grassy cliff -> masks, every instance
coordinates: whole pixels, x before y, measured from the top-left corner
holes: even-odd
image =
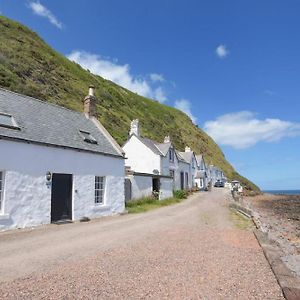
[[[245,178],[239,175],[227,161],[217,144],[204,132],[192,123],[188,116],[176,109],[143,97],[98,76],[92,74],[49,47],[38,35],[26,27],[3,16],[0,16],[0,86],[4,88],[55,103],[77,111],[82,111],[82,100],[86,94],[90,83],[96,86],[96,95],[99,100],[97,106],[98,118],[117,141],[121,144],[126,140],[131,120],[138,118],[142,126],[141,131],[142,135],[162,142],[165,135],[170,135],[175,145],[179,150],[183,150],[185,145],[189,145],[195,152],[204,154],[207,163],[212,163],[223,169],[229,179],[240,179],[248,189],[257,190],[256,186]]]

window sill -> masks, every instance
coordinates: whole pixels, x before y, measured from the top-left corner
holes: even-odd
[[[6,220],[10,219],[10,215],[8,214],[0,214],[0,220]]]
[[[106,210],[110,209],[110,206],[106,205],[96,204],[93,209],[93,210],[97,211],[102,210]]]

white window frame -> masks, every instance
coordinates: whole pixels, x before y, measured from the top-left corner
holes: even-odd
[[[173,182],[175,179],[175,170],[171,169],[169,170],[170,174],[171,178],[172,176]]]
[[[169,160],[170,162],[174,162],[174,157],[175,155],[174,150],[175,149],[171,148],[169,150]]]
[[[1,175],[2,174],[1,180],[0,193],[0,215],[4,214],[4,198],[5,182],[5,172],[1,170],[0,171]]]
[[[104,176],[95,176],[94,181],[94,189],[95,187],[94,194],[94,204],[97,206],[104,205],[105,203],[105,197],[106,177]],[[100,183],[99,181],[97,186],[97,181],[98,179],[102,179],[102,188],[101,185],[101,181]],[[99,199],[101,193],[101,202],[99,202]]]

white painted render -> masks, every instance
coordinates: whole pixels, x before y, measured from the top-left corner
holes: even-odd
[[[131,167],[131,169],[137,172],[153,174],[153,170],[161,171],[160,159],[160,155],[156,154],[139,140],[135,135],[132,135],[129,140],[123,147],[124,152],[127,159],[125,161],[125,165]]]
[[[149,176],[143,175],[133,174],[135,175],[129,175],[125,176],[129,179],[130,179],[131,185],[131,196],[132,200],[139,199],[145,197],[153,196],[152,195],[153,188],[152,185],[153,176],[150,173]],[[159,198],[160,200],[168,198],[173,196],[173,179],[171,178],[167,178],[161,177],[159,178],[160,184],[160,189]]]
[[[179,161],[176,154],[174,154],[174,162],[170,161],[169,156],[169,151],[165,156],[156,154],[134,135],[132,135],[123,147],[125,154],[126,159],[125,164],[129,167],[135,172],[146,173],[153,174],[153,170],[158,170],[160,174],[166,176],[170,176],[170,170],[175,170],[175,177],[171,184],[171,188],[169,194],[175,189],[176,190],[181,189],[180,178],[180,172],[188,173],[188,183],[185,182],[185,188],[189,189],[193,187],[192,179],[197,168],[192,168],[191,164],[184,162]],[[174,148],[171,149],[175,150]],[[196,167],[196,161],[195,164]]]
[[[173,195],[173,179],[171,178],[160,178],[160,193],[159,198],[160,200],[172,197]]]
[[[184,188],[186,189],[190,189],[192,187],[191,184],[190,164],[189,164],[185,162],[179,161],[178,167],[178,171],[177,174],[178,178],[176,178],[176,186],[178,185],[179,188],[177,189],[180,189],[180,173],[183,172],[184,174]],[[186,173],[188,173],[188,177],[189,179],[187,183],[186,181]]]
[[[149,176],[130,175],[126,177],[129,178],[131,183],[131,192],[132,200],[137,199],[139,199],[145,197],[152,196],[152,178],[153,177]]]
[[[4,171],[5,175],[4,194],[4,208],[0,216],[0,229],[20,228],[50,223],[51,209],[51,185],[47,184],[46,176],[47,172],[58,173],[73,174],[73,220],[77,220],[84,216],[92,218],[118,213],[124,211],[124,159],[115,157],[72,150],[4,140],[0,140],[0,170]],[[104,201],[103,205],[95,205],[94,200],[94,184],[95,176],[105,176],[106,179]]]

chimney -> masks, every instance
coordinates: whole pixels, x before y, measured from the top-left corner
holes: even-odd
[[[95,87],[92,85],[90,85],[88,94],[84,99],[84,113],[85,113],[87,117],[96,117],[96,98],[94,94]]]
[[[191,148],[188,146],[185,147],[185,152],[191,152]]]
[[[131,122],[130,132],[129,135],[131,136],[133,134],[137,135],[135,136],[140,136],[139,120],[137,119],[133,120]]]
[[[171,141],[170,136],[165,136],[164,141],[164,143],[170,143]]]

